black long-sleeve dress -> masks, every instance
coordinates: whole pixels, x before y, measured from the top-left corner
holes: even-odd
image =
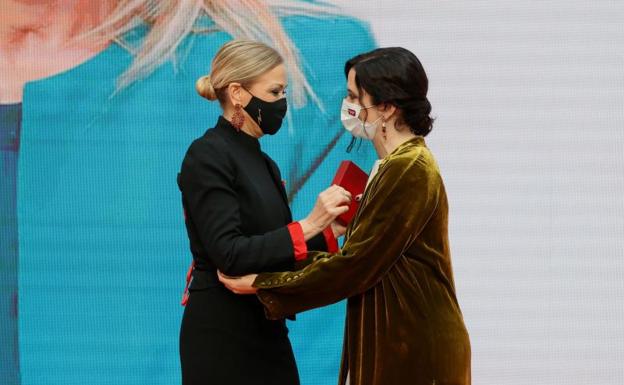
[[[178,181],[186,216],[186,224],[194,265],[188,300],[182,321],[180,337],[180,352],[183,384],[209,384],[214,385],[257,384],[288,385],[299,384],[298,374],[284,320],[268,320],[257,297],[235,295],[223,287],[217,279],[217,269],[228,275],[236,276],[259,272],[291,270],[295,262],[295,250],[302,250],[296,242],[304,242],[294,235],[291,214],[279,170],[271,158],[262,152],[257,139],[237,130],[221,116],[216,126],[191,144],[183,161]],[[304,249],[327,250],[326,235],[320,234],[303,244]]]

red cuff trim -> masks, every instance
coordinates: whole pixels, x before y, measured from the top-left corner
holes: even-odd
[[[339,248],[337,240],[335,237],[331,228],[331,226],[328,226],[323,232],[323,236],[324,236],[327,247],[327,251],[331,253],[339,252]]]
[[[287,225],[288,230],[293,243],[294,251],[294,256],[296,261],[300,261],[306,259],[308,251],[303,232],[302,228],[299,222],[293,222]]]
[[[195,267],[195,260],[193,260],[191,265],[188,270],[186,276],[186,283],[181,303],[182,306],[186,306],[188,302],[189,298],[189,287],[192,280],[192,274]]]

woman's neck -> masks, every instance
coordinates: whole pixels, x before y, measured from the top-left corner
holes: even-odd
[[[379,158],[383,158],[394,151],[401,145],[407,141],[416,137],[416,135],[408,128],[403,128],[400,132],[393,127],[388,126],[386,129],[385,138],[381,128],[378,128],[377,133],[373,141],[373,143]]]
[[[241,128],[241,132],[242,131],[248,135],[258,139],[263,136],[263,134],[261,130],[257,124],[249,118],[247,118]]]
[[[258,139],[263,136],[263,133],[259,126],[258,126],[244,110],[239,111],[245,116],[244,122],[240,130],[241,131],[248,135]],[[229,106],[225,106],[223,112],[223,117],[231,123],[232,122],[232,118],[235,112],[234,107]]]
[[[0,0],[0,75],[0,102],[14,102],[21,101],[23,87],[26,82],[50,76],[74,67],[105,49],[108,43],[90,39],[75,39],[101,24],[114,8],[114,2],[109,0],[95,2],[88,0]]]

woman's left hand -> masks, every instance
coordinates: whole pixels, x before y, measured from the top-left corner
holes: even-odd
[[[336,221],[331,222],[331,229],[333,234],[336,239],[342,236],[346,233],[346,229],[347,227],[343,225]]]
[[[239,277],[230,277],[225,275],[218,271],[218,277],[220,282],[224,284],[226,288],[236,294],[257,294],[258,289],[252,286],[257,276],[257,274],[251,274]]]

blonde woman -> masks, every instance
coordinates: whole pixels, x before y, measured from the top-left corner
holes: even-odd
[[[0,250],[4,288],[0,293],[0,383],[7,384],[20,383],[167,384],[180,382],[177,340],[181,311],[176,311],[188,256],[178,190],[173,183],[188,144],[221,114],[217,103],[205,103],[189,85],[208,72],[209,64],[220,46],[236,37],[266,42],[282,53],[289,76],[290,108],[282,131],[263,144],[264,151],[279,162],[295,217],[305,217],[317,193],[327,186],[349,141],[339,125],[323,109],[340,101],[341,66],[349,56],[372,47],[372,39],[363,24],[310,2],[243,0],[224,1],[196,0],[53,0],[38,1],[0,0],[0,173],[0,224]],[[302,376],[323,380],[337,370],[338,345],[330,349],[307,342],[340,334],[341,311],[323,313],[328,327],[319,336],[300,319],[294,335],[301,341],[301,358],[330,351],[314,365],[300,366]],[[363,151],[354,155],[363,168],[373,159],[372,153]],[[336,45],[319,45],[331,31]]]
[[[235,296],[218,281],[217,270],[233,275],[276,269],[292,269],[296,261],[306,258],[308,248],[315,250],[338,250],[335,238],[343,232],[332,233],[331,222],[348,208],[350,193],[338,186],[332,186],[321,194],[312,212],[300,222],[293,222],[279,170],[274,161],[262,151],[258,138],[276,134],[281,127],[287,108],[286,98],[287,78],[283,59],[275,50],[261,43],[235,40],[224,45],[217,53],[212,63],[211,74],[198,79],[197,88],[200,95],[211,101],[218,100],[223,112],[214,127],[192,143],[184,159],[178,181],[186,214],[186,222],[193,258],[189,296],[182,323],[180,345],[183,384],[230,384],[269,383],[275,385],[299,384],[298,375],[284,320],[266,320],[261,303],[256,298]]]

